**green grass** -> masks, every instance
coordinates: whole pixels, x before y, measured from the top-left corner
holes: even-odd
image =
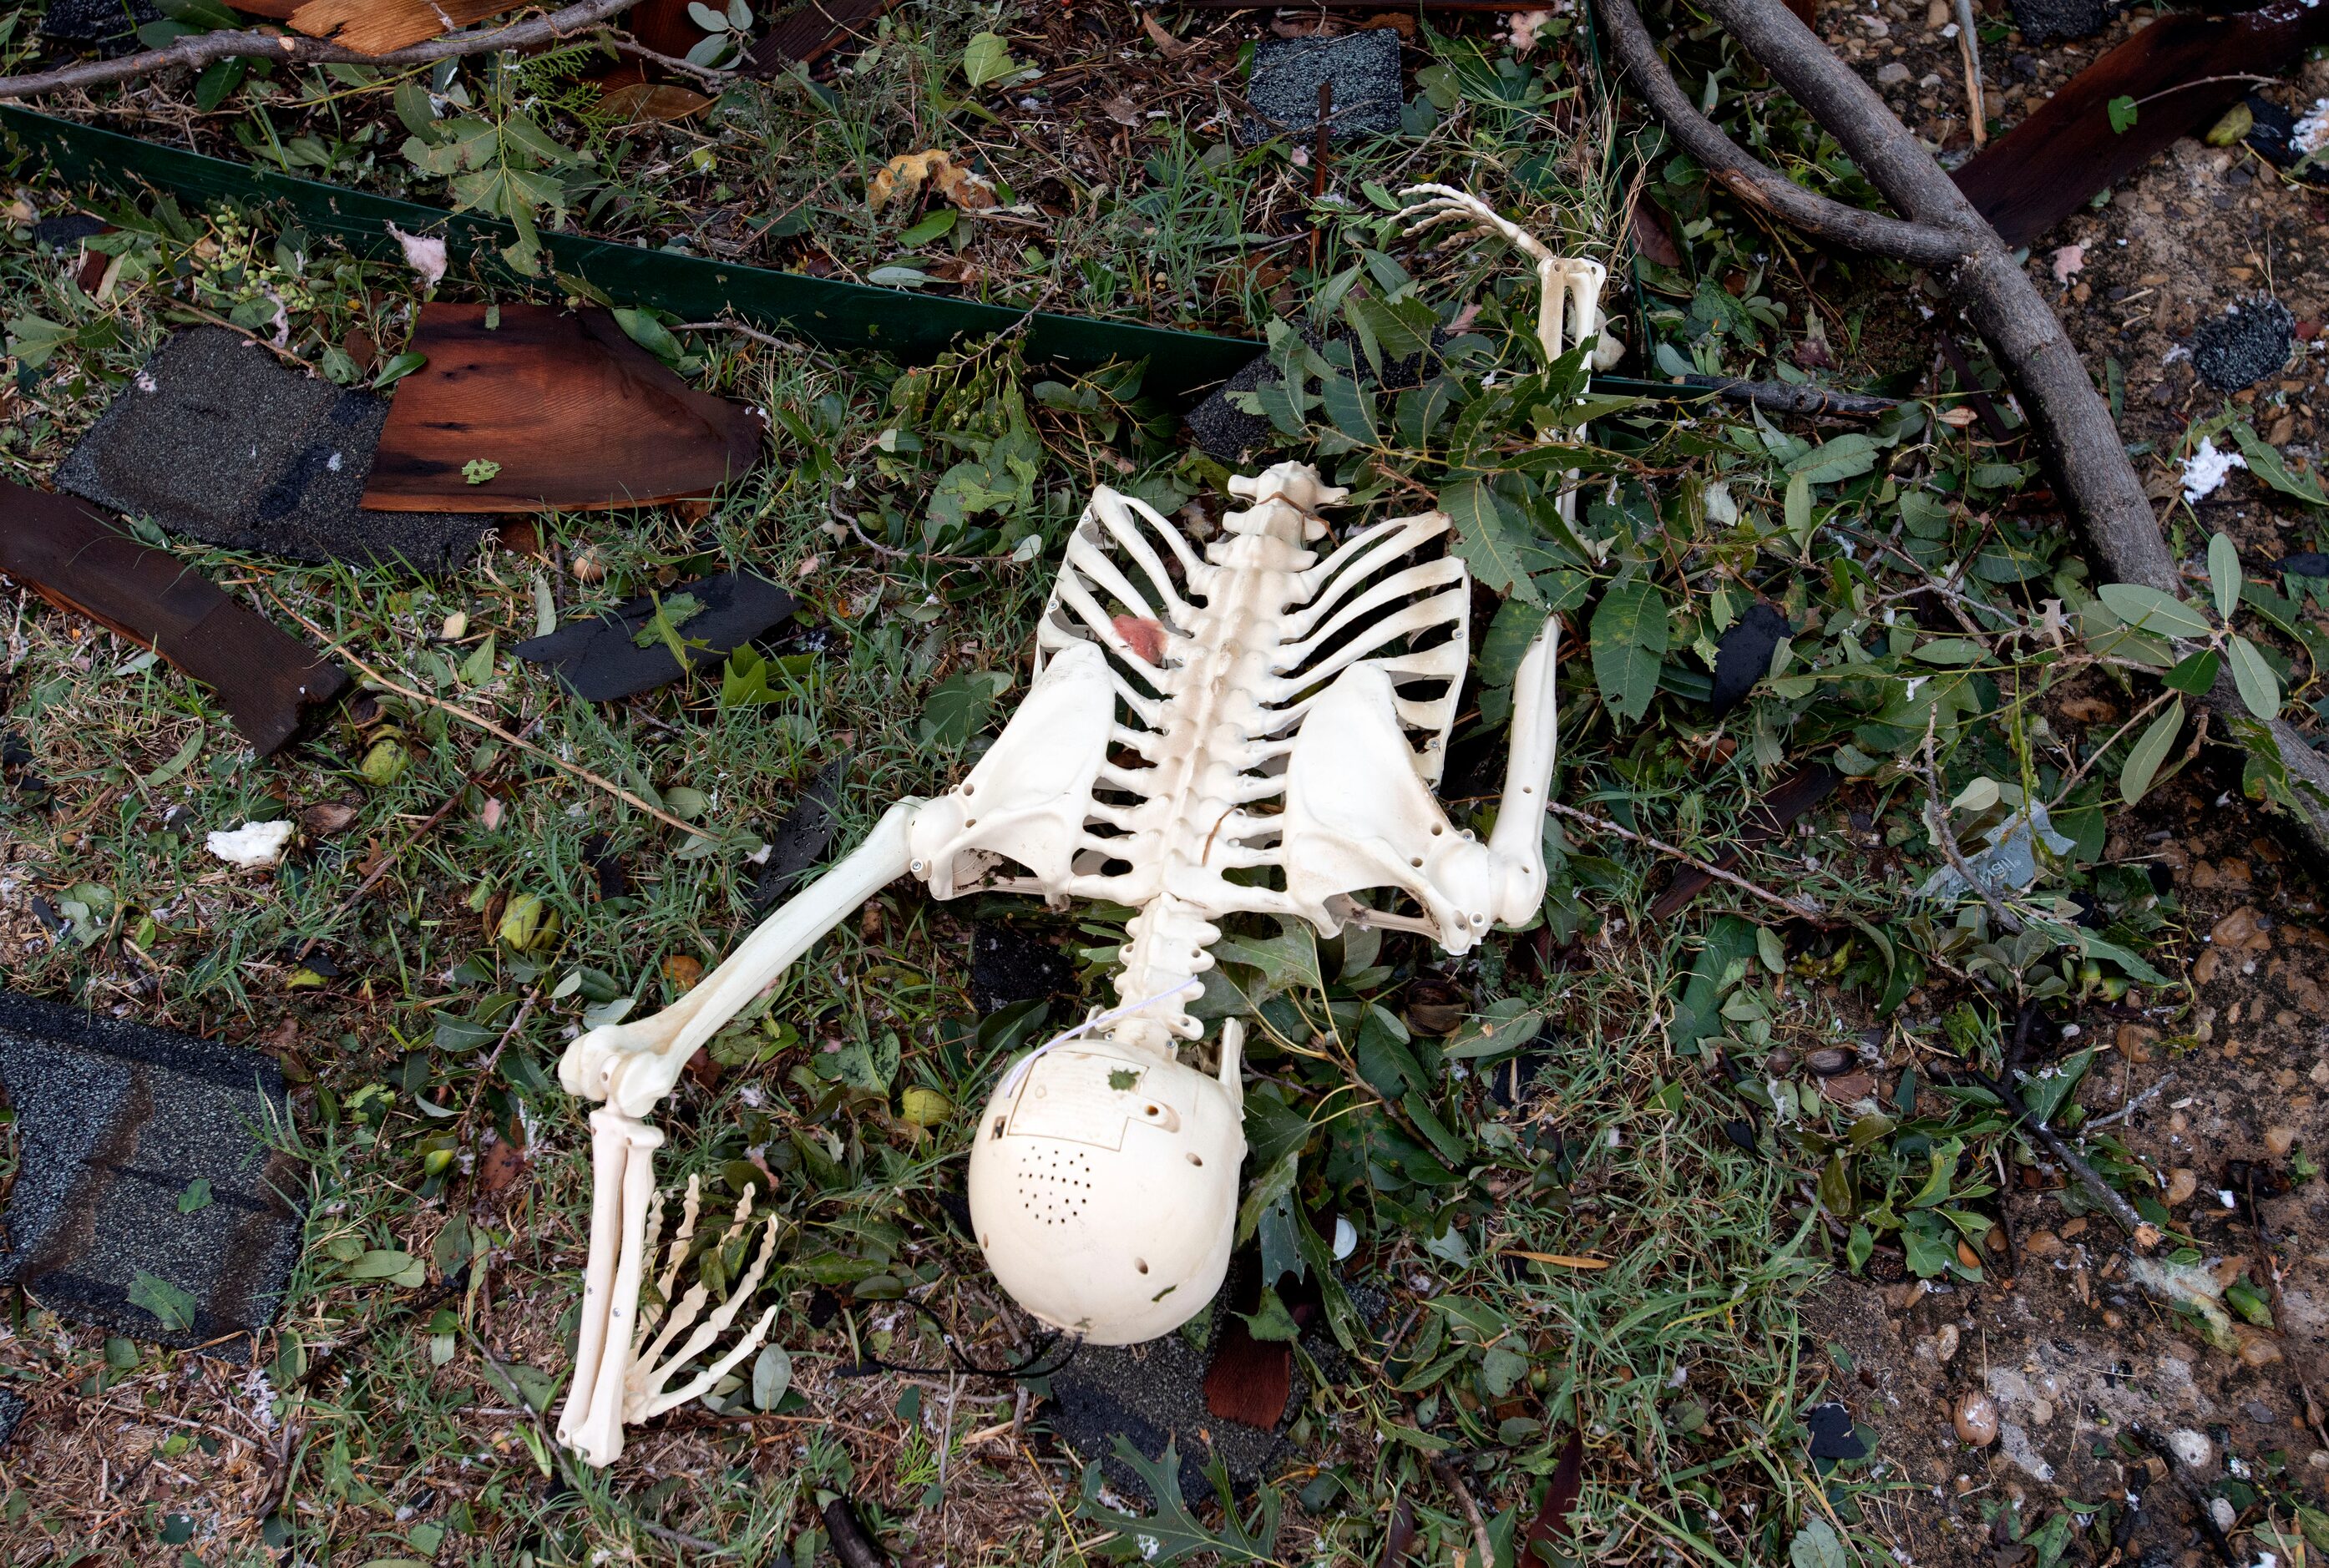
[[[848,1496],[890,1546],[956,1563],[1080,1563],[1131,1548],[1094,1522],[1075,1469],[1012,1427],[1014,1394],[991,1380],[840,1374],[862,1354],[939,1365],[923,1300],[985,1365],[1014,1359],[1025,1329],[943,1218],[967,1119],[1033,1018],[976,1019],[966,991],[968,919],[1007,917],[1063,943],[1097,1000],[1124,913],[886,890],[810,953],[662,1109],[664,1182],[703,1177],[714,1213],[751,1183],[783,1220],[775,1338],[793,1357],[787,1401],[674,1412],[603,1476],[560,1461],[545,1422],[569,1356],[588,1218],[587,1131],[554,1062],[588,1010],[627,996],[651,1012],[752,925],[750,854],[825,765],[847,757],[838,851],[898,798],[948,785],[1014,697],[1060,538],[1095,482],[1217,505],[1223,478],[1119,372],[1069,386],[992,343],[933,373],[707,334],[689,339],[689,374],[777,416],[769,461],[698,521],[668,511],[540,519],[541,559],[503,549],[437,583],[171,546],[288,627],[295,616],[434,704],[393,698],[257,766],[205,693],[86,623],[26,601],[7,613],[0,722],[24,734],[53,799],[9,798],[0,941],[13,984],[278,1053],[299,1084],[286,1142],[310,1172],[308,1244],[258,1384],[212,1361],[91,1337],[20,1310],[0,1368],[63,1395],[83,1424],[29,1427],[0,1542],[61,1560],[259,1563],[286,1539],[316,1563],[669,1561],[712,1541],[743,1562],[816,1560],[823,1499]],[[1573,1431],[1587,1454],[1573,1552],[1597,1561],[1777,1562],[1807,1520],[1834,1518],[1863,1561],[1885,1551],[1883,1457],[1819,1474],[1799,1427],[1837,1363],[1796,1333],[1796,1299],[1854,1254],[1939,1276],[1966,1265],[1906,1241],[1938,1200],[1978,1221],[1980,1172],[2030,1155],[1975,1099],[1831,1105],[1799,1064],[1877,1028],[1887,1070],[1984,1050],[2025,1000],[2123,993],[2126,980],[2049,940],[2005,938],[1983,908],[1915,907],[1902,891],[1931,870],[1919,748],[1931,716],[1944,800],[1985,776],[2098,829],[2037,890],[2095,895],[2114,943],[2157,953],[2177,912],[2101,849],[2126,743],[2045,717],[2065,681],[2148,692],[2149,675],[2028,631],[2046,596],[2089,614],[2092,587],[2059,537],[1996,510],[2027,475],[1951,427],[1904,416],[1848,454],[1730,415],[1608,408],[1586,450],[1588,549],[1532,521],[1524,581],[1568,613],[1560,798],[1699,854],[1712,853],[1786,768],[1825,757],[1856,782],[1744,873],[1828,906],[1816,925],[1717,887],[1677,924],[1649,920],[1664,860],[1582,827],[1558,833],[1545,926],[1454,964],[1406,938],[1321,944],[1323,991],[1259,980],[1255,1094],[1315,1121],[1291,1174],[1307,1211],[1350,1216],[1362,1240],[1350,1276],[1384,1297],[1297,1423],[1282,1563],[1374,1563],[1398,1498],[1414,1509],[1420,1561],[1452,1561],[1472,1527],[1432,1460],[1460,1474],[1502,1542],[1527,1525]],[[1360,364],[1279,350],[1306,397],[1287,435],[1381,514],[1489,474],[1516,513],[1540,503],[1532,404],[1566,371],[1533,362],[1533,284],[1506,252],[1466,243],[1419,253],[1350,178],[1315,213],[1287,147],[1232,148],[1204,98],[1138,128],[1137,155],[1025,245],[995,223],[974,245],[997,297],[1262,333],[1343,280],[1446,322],[1480,305],[1450,397],[1487,422],[1405,420],[1392,395],[1363,439],[1328,418],[1319,390]],[[976,145],[1005,182],[1032,190],[1054,157],[970,108],[953,62],[987,17],[937,18],[911,5],[831,88],[740,87],[718,129],[641,132],[592,166],[606,231],[655,241],[709,209],[814,210],[818,239],[849,269],[900,259],[857,196],[882,158],[929,145]],[[322,364],[356,325],[391,354],[409,330],[409,274],[297,251],[219,216],[149,217],[107,300],[82,296],[14,222],[0,257],[0,315],[67,333],[17,384],[0,470],[37,485],[171,324],[169,277],[217,315],[299,291],[293,348]],[[1672,198],[1673,165],[1624,136],[1573,40],[1528,65],[1443,42],[1406,136],[1341,157],[1382,186],[1452,176],[1545,235],[1599,254],[1637,166]],[[605,709],[576,702],[506,652],[535,630],[537,579],[564,618],[728,566],[766,572],[802,599],[759,705],[726,706],[708,676]],[[1505,998],[1543,1012],[1552,1043],[1514,1110],[1411,1019],[1417,980],[1453,979],[1473,1011]],[[1760,592],[1794,623],[1793,662],[1719,723],[1697,701],[1713,639]],[[269,875],[228,874],[201,833],[335,801],[357,816]],[[330,78],[333,108],[278,119],[375,155],[369,177],[401,184],[385,84]],[[1629,692],[1596,606],[1626,583],[1655,584],[1666,617],[1656,686]],[[1497,630],[1528,620],[1525,604],[1473,625],[1480,682],[1458,743],[1495,762]],[[695,818],[685,836],[438,706],[481,713],[565,762]],[[958,738],[931,737],[931,696],[988,671],[1012,684]],[[1023,496],[963,518],[933,502],[1019,455],[1037,469]],[[1699,361],[1739,370],[1740,326],[1653,313]],[[1710,280],[1759,237],[1716,227],[1683,298]],[[502,917],[523,897],[557,916],[554,933],[520,947]],[[406,1253],[425,1283],[352,1277],[381,1253]],[[904,1115],[909,1087],[938,1091],[956,1113],[927,1128]],[[489,1190],[495,1141],[529,1150],[522,1177]],[[29,913],[33,893],[82,913],[56,940]],[[714,148],[714,171],[642,172],[694,144]],[[629,890],[603,899],[593,856],[620,854]],[[1481,828],[1495,808],[1461,777],[1447,792]],[[1703,1029],[1674,1027],[1694,978]],[[1963,1144],[1933,1199],[1934,1150]],[[820,1287],[849,1310],[815,1327]],[[301,972],[310,940],[338,972]],[[144,782],[199,738],[184,772]]]

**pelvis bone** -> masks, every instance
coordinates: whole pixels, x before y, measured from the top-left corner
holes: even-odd
[[[1451,822],[1434,796],[1467,663],[1469,577],[1440,512],[1380,521],[1331,545],[1326,514],[1345,494],[1298,463],[1231,482],[1245,505],[1204,548],[1139,500],[1099,488],[1074,531],[1039,628],[1035,675],[1023,700],[971,773],[944,796],[898,803],[861,846],[764,924],[681,1002],[654,1018],[597,1028],[574,1041],[560,1065],[565,1088],[594,1101],[595,1211],[576,1371],[559,1437],[594,1464],[619,1455],[623,1429],[672,1403],[662,1389],[736,1314],[728,1306],[673,1352],[667,1329],[634,1367],[657,1133],[641,1120],[672,1087],[691,1055],[824,934],[891,880],[910,872],[938,899],[994,889],[1135,906],[1114,984],[1122,1005],[1010,1066],[977,1122],[968,1173],[972,1225],[991,1269],[1023,1309],[1063,1332],[1109,1345],[1167,1333],[1208,1304],[1227,1270],[1243,1156],[1239,1024],[1224,1024],[1212,1073],[1178,1059],[1204,1029],[1191,1010],[1225,917],[1247,913],[1301,920],[1330,937],[1349,924],[1421,933],[1451,954],[1467,951],[1494,926],[1533,918],[1543,897],[1542,812],[1555,757],[1555,622],[1548,618],[1518,668],[1504,806],[1485,843]],[[1545,315],[1551,352],[1598,327],[1591,267]],[[1419,211],[1478,218],[1450,193]],[[733,1366],[766,1329],[766,1319],[717,1365]]]

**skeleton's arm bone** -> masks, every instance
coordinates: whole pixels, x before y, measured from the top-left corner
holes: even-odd
[[[651,1019],[601,1027],[576,1038],[561,1061],[561,1083],[571,1094],[608,1101],[627,1116],[645,1116],[671,1088],[693,1054],[813,944],[909,868],[910,830],[922,803],[910,799],[894,805],[863,842],[824,876],[775,913],[684,1000]]]
[[[1524,654],[1515,677],[1505,783],[1497,821],[1489,836],[1489,849],[1507,868],[1507,884],[1495,914],[1504,924],[1518,924],[1533,917],[1542,903],[1546,880],[1542,848],[1545,812],[1558,745],[1555,671],[1560,620],[1550,615]]]

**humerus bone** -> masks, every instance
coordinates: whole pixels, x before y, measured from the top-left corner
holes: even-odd
[[[690,1056],[815,942],[891,879],[910,871],[939,899],[986,889],[1132,906],[1115,987],[1123,1006],[1014,1063],[993,1094],[975,1130],[968,1179],[972,1225],[991,1268],[1021,1305],[1050,1325],[1098,1343],[1129,1343],[1170,1331],[1209,1302],[1227,1270],[1241,1157],[1240,1024],[1225,1024],[1213,1074],[1177,1058],[1203,1028],[1184,1004],[1202,985],[1223,916],[1253,913],[1304,921],[1328,936],[1353,924],[1423,933],[1449,953],[1466,952],[1494,925],[1532,919],[1544,894],[1542,828],[1555,754],[1555,621],[1548,618],[1518,667],[1503,809],[1485,844],[1454,825],[1434,797],[1467,666],[1469,577],[1441,512],[1378,521],[1327,549],[1325,512],[1345,497],[1303,464],[1282,464],[1230,486],[1248,502],[1203,549],[1140,501],[1099,487],[1072,534],[1038,631],[1034,680],[1001,734],[957,787],[933,800],[900,802],[857,850],[772,916],[682,1001],[655,1018],[597,1028],[572,1043],[560,1066],[569,1091],[607,1103],[592,1116],[597,1193],[576,1373],[560,1436],[594,1464],[619,1454],[622,1427],[699,1392],[757,1343],[768,1318],[712,1371],[667,1395],[661,1385],[729,1326],[747,1287],[675,1350],[635,1322],[655,1210],[650,1160],[661,1136],[639,1120],[673,1086]],[[1598,270],[1554,315],[1579,333],[1598,329]],[[660,1366],[642,1383],[630,1368],[641,1346]]]

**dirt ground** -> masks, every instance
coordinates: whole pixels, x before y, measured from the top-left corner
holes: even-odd
[[[2329,1478],[2329,1185],[2312,1179],[2246,1209],[2239,1161],[2277,1173],[2329,1142],[2329,946],[2317,878],[2283,855],[2268,825],[2211,775],[2195,774],[2115,824],[2109,855],[2160,867],[2183,908],[2189,997],[2140,1014],[2120,1003],[2077,1015],[2077,1043],[2107,1046],[2080,1095],[2167,1184],[2161,1197],[2219,1282],[2245,1278],[2270,1295],[2274,1330],[2237,1324],[2238,1352],[2207,1346],[2190,1317],[2165,1311],[2131,1279],[2120,1235],[2101,1216],[2074,1216],[2047,1191],[2011,1190],[2005,1207],[2013,1253],[1984,1287],[1857,1282],[1837,1274],[1806,1305],[1806,1339],[1849,1361],[1855,1417],[1874,1428],[1904,1487],[1891,1516],[1914,1562],[2021,1566],[2039,1560],[2024,1535],[2065,1504],[2117,1505],[2107,1548],[2083,1559],[2164,1566],[2225,1562],[2198,1515],[2206,1491],[2323,1493]],[[2253,151],[2183,139],[2117,191],[2105,207],[2079,212],[2032,244],[2030,267],[2094,370],[2115,360],[2124,379],[2124,437],[2149,445],[2154,493],[2170,494],[2176,444],[2192,420],[2221,406],[2180,352],[2200,323],[2261,293],[2277,296],[2297,318],[2300,347],[2287,369],[2233,399],[2290,458],[2317,458],[2321,361],[2312,343],[2329,307],[2329,200],[2287,183]],[[1942,6],[1893,3],[1822,7],[1823,30],[1947,162],[1970,155],[1964,82]],[[1984,52],[1992,113],[2010,124],[2149,16],[2136,12],[2092,39],[2029,48],[2016,33]],[[2317,547],[2310,521],[2268,506],[2246,474],[2200,507],[2259,561]],[[1970,1449],[1952,1422],[1959,1400],[1984,1394],[1997,1407],[1997,1441]],[[2314,61],[2272,95],[2299,114],[2329,87],[2329,62]],[[2089,697],[2088,722],[2109,718],[2109,699]],[[2162,1457],[2143,1433],[2163,1438],[2180,1458]]]

